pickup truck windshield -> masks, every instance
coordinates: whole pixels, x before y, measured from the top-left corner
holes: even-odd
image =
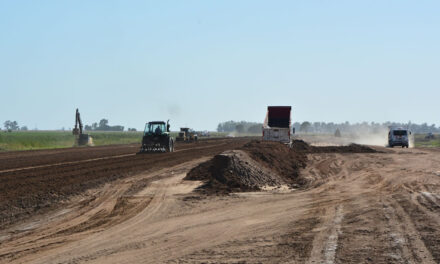
[[[407,135],[407,131],[405,130],[394,130],[393,133],[393,135],[398,136],[405,136]]]

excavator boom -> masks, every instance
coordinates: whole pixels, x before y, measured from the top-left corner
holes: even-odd
[[[72,132],[76,137],[76,141],[77,145],[87,145],[89,141],[89,135],[83,133],[83,125],[81,119],[80,114],[78,109],[76,109],[75,124],[75,126]]]

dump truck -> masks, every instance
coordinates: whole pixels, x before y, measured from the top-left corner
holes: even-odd
[[[176,136],[176,141],[185,142],[197,141],[198,140],[198,136],[196,132],[191,129],[186,127],[182,127],[179,132],[177,138]]]
[[[75,137],[75,144],[79,146],[85,145],[89,144],[89,142],[91,139],[88,134],[83,133],[83,126],[79,111],[80,110],[76,109],[75,122],[75,126],[72,132]]]
[[[141,148],[138,154],[146,153],[159,152],[174,152],[174,141],[170,134],[170,130],[169,119],[166,123],[163,121],[153,121],[146,123],[142,140]]]
[[[291,106],[267,106],[267,112],[266,117],[263,124],[262,133],[263,140],[268,141],[276,141],[288,144],[292,143],[291,142]]]

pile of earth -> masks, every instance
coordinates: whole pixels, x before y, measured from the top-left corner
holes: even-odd
[[[301,184],[299,176],[299,172],[301,168],[305,168],[307,160],[306,152],[298,152],[294,151],[282,143],[276,142],[253,141],[236,150],[228,151],[220,154],[192,169],[186,176],[185,180],[198,180],[206,183],[198,189],[199,191],[206,194],[221,194],[233,192],[237,192],[256,191],[268,186],[279,186],[283,185],[292,186],[297,186]]]
[[[312,146],[302,140],[294,140],[293,143],[292,148],[293,150],[298,152],[315,153],[377,153],[378,151],[370,147],[363,145],[355,144],[353,143],[349,145],[343,146]]]
[[[190,171],[185,178],[185,180],[194,180],[203,181],[204,183],[198,190],[199,192],[210,195],[214,194],[224,194],[235,192],[257,191],[269,186],[274,187],[279,187],[283,185],[290,187],[299,187],[304,186],[310,182],[300,176],[300,170],[306,167],[308,154],[319,153],[373,153],[377,151],[366,146],[354,144],[347,146],[340,146],[318,147],[312,146],[301,140],[295,140],[291,148],[279,142],[272,142],[255,140],[246,144],[237,150],[227,151],[215,156],[211,159],[197,166]]]

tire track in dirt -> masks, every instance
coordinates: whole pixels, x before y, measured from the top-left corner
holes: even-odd
[[[430,264],[436,263],[420,237],[420,235],[414,226],[414,223],[399,204],[391,198],[383,199],[383,208],[387,221],[388,235],[389,233],[391,247],[394,252],[394,256],[398,262],[403,263],[421,263],[421,262]]]
[[[192,161],[177,166],[170,169],[163,169],[152,173],[136,175],[128,178],[119,180],[111,185],[107,185],[102,189],[98,189],[93,192],[93,197],[85,199],[87,202],[78,204],[82,208],[71,208],[71,214],[65,215],[62,219],[56,220],[47,228],[43,228],[44,223],[40,223],[21,235],[14,235],[15,239],[8,247],[14,249],[4,252],[0,248],[0,262],[5,260],[11,261],[25,257],[36,253],[54,249],[60,245],[72,242],[89,235],[101,232],[130,219],[149,206],[148,212],[152,214],[164,204],[160,202],[164,197],[159,193],[144,194],[142,191],[156,181],[168,178],[194,162]],[[94,258],[81,257],[80,260],[92,259]],[[114,251],[119,252],[123,249]]]
[[[248,238],[228,241],[219,245],[191,253],[175,260],[166,261],[169,263],[304,263],[311,255],[315,233],[317,232],[310,232],[318,227],[321,223],[315,212],[311,212],[301,218],[290,223],[279,232],[272,234],[261,235],[250,234]]]
[[[439,214],[429,210],[435,210],[436,206],[435,207],[427,201],[423,194],[419,193],[418,195],[417,193],[413,195],[396,194],[394,197],[402,208],[412,221],[418,233],[418,235],[423,242],[428,252],[432,257],[435,263],[440,263],[440,229]],[[420,250],[424,251],[423,248]]]
[[[334,263],[335,256],[338,245],[338,239],[341,232],[341,222],[343,218],[343,205],[341,204],[336,206],[330,206],[322,210],[321,217],[322,225],[318,226],[319,233],[315,237],[313,243],[313,247],[311,252],[311,256],[306,263]]]
[[[0,174],[0,192],[3,198],[0,202],[0,226],[5,226],[36,213],[48,211],[56,203],[63,200],[68,196],[78,194],[90,188],[94,188],[105,183],[141,172],[174,165],[208,155],[218,154],[226,150],[239,147],[250,139],[232,139],[219,141],[221,140],[206,141],[198,147],[187,145],[187,149],[183,149],[174,153],[169,153],[145,155],[137,155],[112,158],[74,164],[66,164],[53,167],[47,167],[18,171],[9,172]]]

